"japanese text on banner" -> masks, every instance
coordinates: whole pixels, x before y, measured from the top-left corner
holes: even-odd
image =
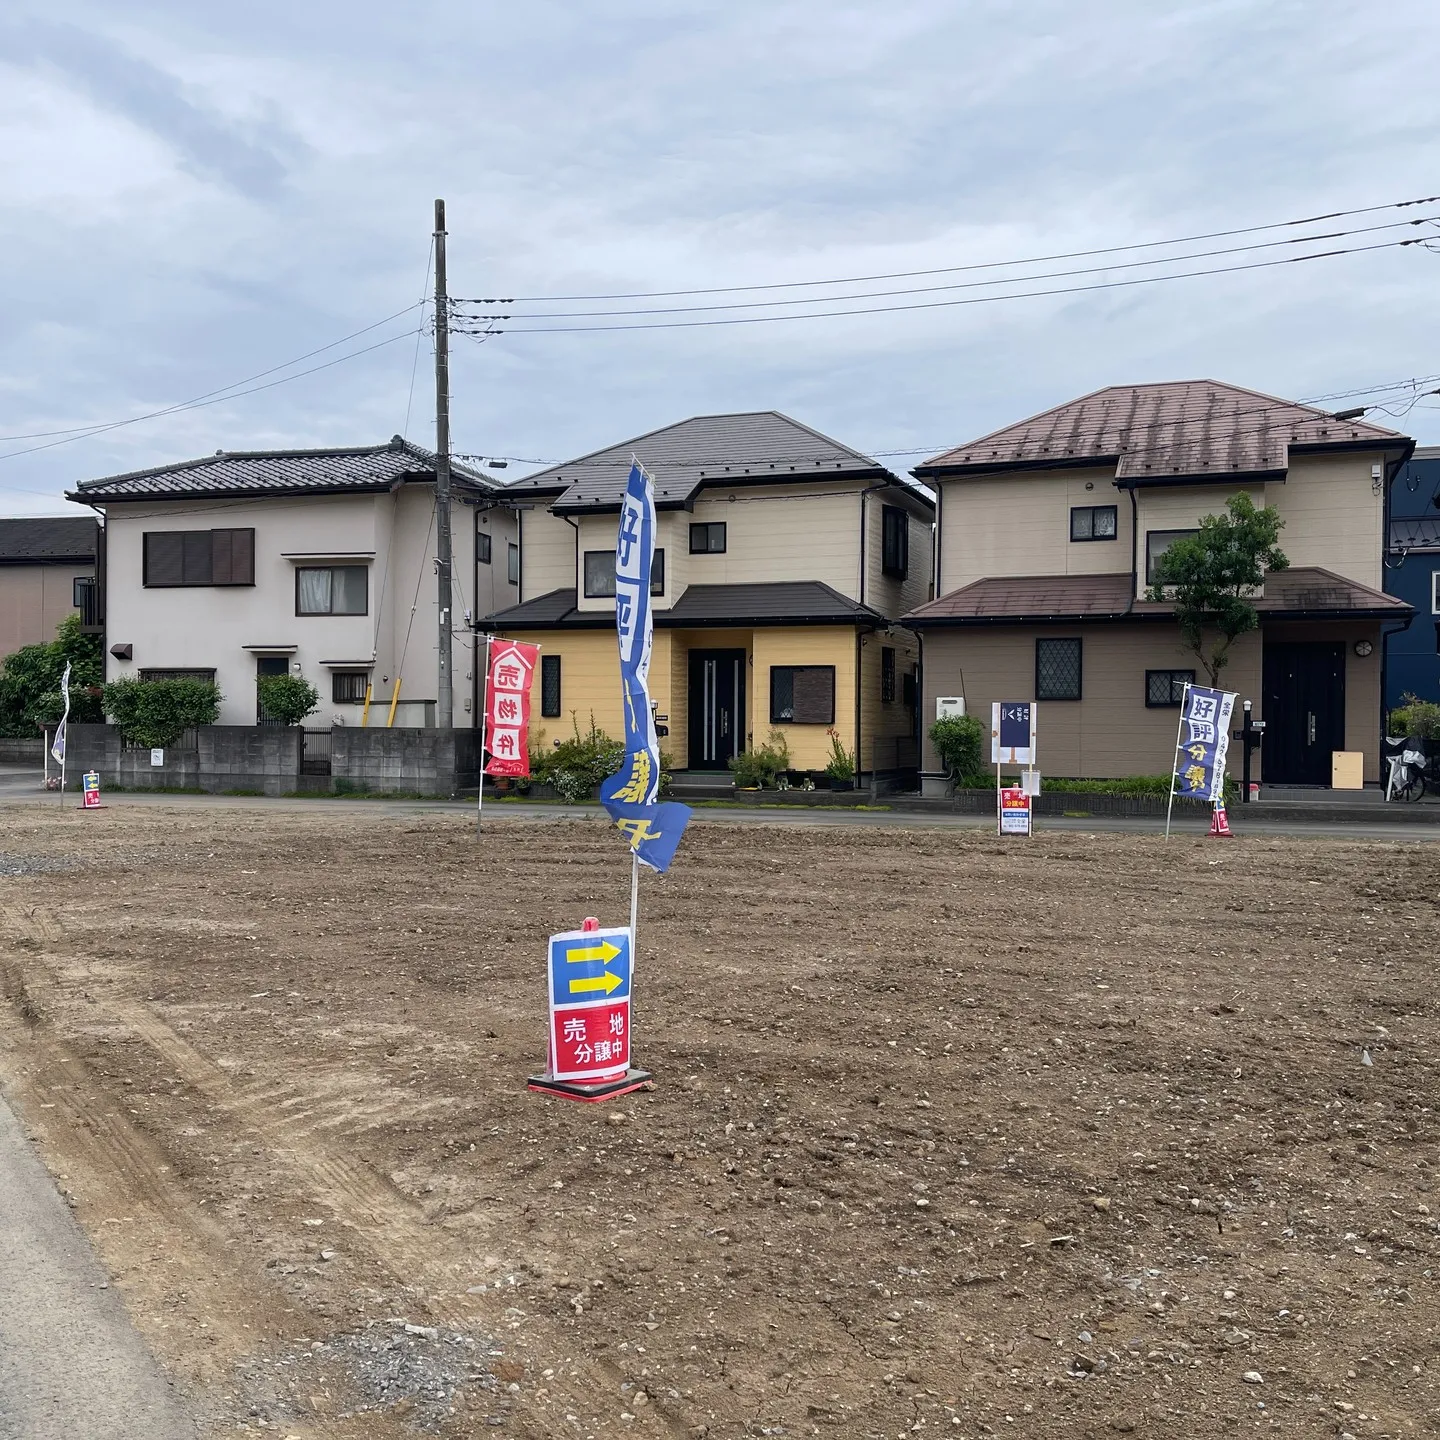
[[[1190,685],[1184,691],[1176,761],[1174,793],[1179,796],[1213,802],[1223,799],[1230,722],[1237,693]]]
[[[489,666],[485,723],[486,773],[501,776],[528,776],[530,772],[528,745],[531,683],[538,655],[538,646],[493,637],[489,643]]]

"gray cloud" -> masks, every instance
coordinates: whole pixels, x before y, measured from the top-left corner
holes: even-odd
[[[29,16],[10,22],[0,33],[0,54],[13,65],[52,66],[99,104],[117,112],[171,146],[184,167],[198,177],[220,181],[251,197],[273,198],[286,177],[285,151],[294,153],[298,142],[271,122],[243,127],[187,96],[182,82],[175,76],[107,41],[98,32]]]
[[[967,264],[1196,233],[1432,192],[1440,19],[1431,0],[1392,0],[1382,24],[1347,0],[1033,0],[890,0],[885,6],[841,0],[533,0],[527,6],[264,0],[228,7],[132,0],[122,7],[62,0],[65,25],[31,23],[0,51],[19,83],[0,88],[0,250],[0,435],[116,418],[197,394],[326,343],[414,300],[422,290],[433,197],[449,200],[451,288],[459,295],[588,293],[750,283]],[[945,447],[1102,384],[1210,375],[1296,398],[1440,370],[1430,306],[1440,257],[1413,249],[1142,288],[925,312],[720,329],[458,341],[454,364],[455,444],[466,451],[561,459],[692,413],[773,405],[868,450]],[[383,439],[405,423],[422,439],[432,419],[425,350],[414,392],[408,340],[263,394],[0,463],[0,509],[35,505],[77,479],[219,448]],[[154,145],[68,101],[74,86],[171,145],[185,169],[159,163]],[[1395,422],[1424,441],[1440,440],[1440,412],[1424,405]]]

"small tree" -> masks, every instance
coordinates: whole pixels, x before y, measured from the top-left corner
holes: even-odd
[[[1258,626],[1259,615],[1250,597],[1263,583],[1266,572],[1284,570],[1289,562],[1276,544],[1282,522],[1274,506],[1256,507],[1249,495],[1242,492],[1227,500],[1227,514],[1204,516],[1198,533],[1175,541],[1157,560],[1148,599],[1158,602],[1171,601],[1185,646],[1197,656],[1211,686],[1216,687],[1234,641]],[[1207,630],[1214,636],[1206,647]]]
[[[319,704],[319,694],[315,687],[300,676],[285,674],[257,677],[258,700],[263,714],[271,721],[285,725],[298,724],[315,711]]]
[[[964,786],[973,782],[986,783],[982,759],[983,751],[984,729],[977,717],[965,715],[947,717],[936,721],[930,728],[929,736],[946,768],[951,786]]]
[[[127,740],[143,746],[163,748],[173,745],[186,729],[216,723],[222,694],[214,682],[197,678],[150,680],[126,677],[105,685],[103,695],[104,709]]]
[[[64,711],[59,685],[66,663],[71,663],[71,720],[77,723],[97,722],[103,718],[98,692],[104,675],[100,635],[82,633],[79,617],[70,615],[59,623],[55,640],[26,646],[6,657],[0,669],[0,735],[19,738],[34,735],[39,727],[56,723]]]

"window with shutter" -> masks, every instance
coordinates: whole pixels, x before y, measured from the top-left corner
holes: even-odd
[[[166,587],[183,585],[183,532],[146,532],[143,537],[143,584],[147,587]]]
[[[254,585],[254,529],[246,528],[193,531],[146,532],[143,537],[143,584],[148,587],[185,587]]]
[[[906,578],[908,571],[908,538],[909,520],[908,513],[902,507],[884,506],[883,510],[882,533],[882,567],[884,574],[896,578]]]

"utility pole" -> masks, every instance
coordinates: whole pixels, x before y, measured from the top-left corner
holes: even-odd
[[[453,729],[452,553],[449,394],[448,301],[447,295],[445,201],[437,198],[434,205],[435,284],[436,476],[435,503],[438,601],[438,641],[437,728]]]

